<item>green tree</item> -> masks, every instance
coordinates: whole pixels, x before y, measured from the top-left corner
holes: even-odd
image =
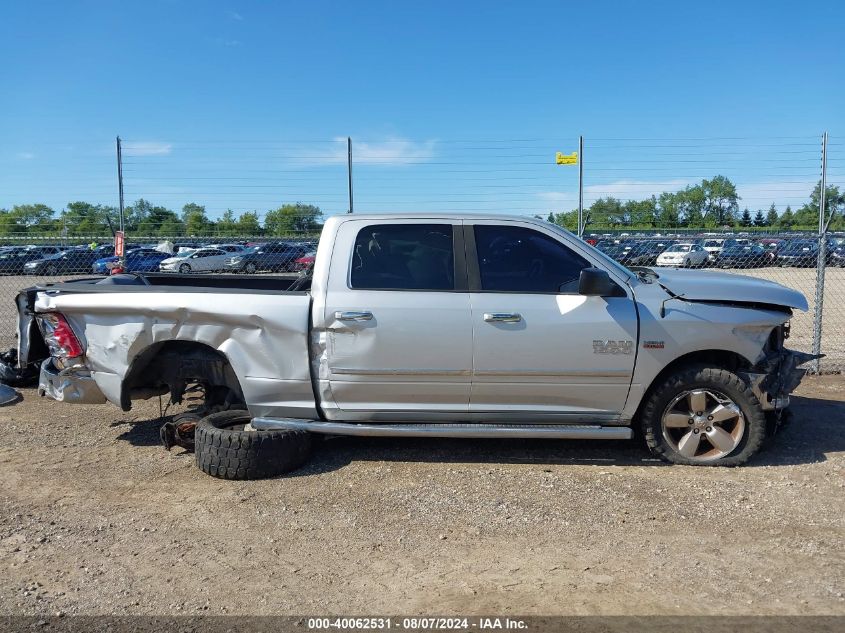
[[[654,195],[650,198],[639,201],[630,200],[625,202],[623,206],[623,213],[626,223],[634,227],[653,227],[657,216],[657,200]]]
[[[690,228],[700,228],[704,226],[706,211],[706,193],[701,185],[687,186],[683,191],[677,193],[676,196],[681,213],[681,222],[686,226]]]
[[[299,203],[284,205],[275,210],[269,211],[265,216],[265,230],[270,235],[276,236],[292,234],[314,233],[320,229],[320,219],[323,213],[317,206]]]
[[[766,226],[772,227],[777,225],[779,221],[779,218],[776,207],[774,203],[772,203],[766,215]]]
[[[111,219],[115,229],[118,228],[118,211],[113,207],[93,204],[81,201],[69,202],[65,210],[61,215],[58,222],[60,229],[68,235],[87,236],[110,236],[109,219]]]
[[[577,232],[578,213],[577,209],[566,212],[560,212],[553,215],[553,222],[558,225],[572,232]]]
[[[237,222],[234,217],[234,213],[231,209],[227,209],[222,215],[216,224],[217,234],[224,236],[229,236],[237,234]]]
[[[753,224],[757,227],[763,227],[767,226],[767,222],[766,217],[763,213],[762,210],[758,210],[755,214]]]
[[[17,223],[25,232],[30,233],[46,232],[56,229],[53,222],[54,210],[48,206],[43,204],[27,204],[13,206],[10,212]]]
[[[256,236],[262,233],[257,211],[252,211],[250,212],[245,212],[237,219],[237,230],[240,235],[245,236]]]
[[[182,210],[181,219],[184,225],[185,233],[190,236],[194,236],[207,235],[210,231],[211,227],[211,223],[207,217],[205,207],[194,203],[188,203],[183,206]]]
[[[750,227],[752,224],[752,218],[748,208],[746,207],[743,212],[740,220],[739,221],[740,226],[745,227]]]
[[[656,226],[663,228],[674,228],[678,227],[680,223],[681,207],[678,196],[674,193],[668,192],[662,192],[657,200],[658,208],[656,222]]]
[[[705,198],[704,213],[717,226],[723,226],[731,223],[737,212],[739,198],[735,185],[726,177],[719,175],[710,180],[702,180],[701,187]]]
[[[136,202],[135,209],[143,208],[143,215],[137,215],[142,219],[131,229],[134,233],[140,236],[178,236],[184,234],[184,226],[175,212],[161,206],[155,206],[151,205],[145,201],[138,201],[146,204],[140,207]]]
[[[783,229],[789,229],[793,227],[794,223],[794,215],[792,211],[791,206],[788,205],[785,210],[780,216],[778,222],[778,226]]]
[[[623,212],[622,203],[615,198],[609,196],[606,198],[599,198],[589,207],[590,223],[598,227],[616,227],[623,224]]]
[[[24,229],[18,222],[18,218],[12,214],[8,209],[0,209],[0,236],[12,236],[24,233]]]

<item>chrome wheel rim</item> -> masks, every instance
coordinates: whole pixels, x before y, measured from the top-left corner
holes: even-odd
[[[743,413],[737,404],[725,394],[709,389],[685,390],[674,398],[664,412],[661,422],[663,436],[667,443],[678,453],[687,459],[697,462],[709,462],[725,457],[735,450],[744,437],[746,425]]]

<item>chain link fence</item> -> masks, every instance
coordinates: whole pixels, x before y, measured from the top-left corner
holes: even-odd
[[[627,266],[679,266],[744,274],[777,282],[800,291],[810,303],[809,312],[794,312],[789,345],[797,350],[827,354],[814,369],[821,372],[845,372],[845,159],[841,154],[845,143],[834,140],[827,144],[826,217],[832,219],[824,238],[819,240],[821,145],[819,137],[587,139],[577,160],[585,176],[579,193],[578,169],[555,164],[556,150],[568,156],[577,146],[577,134],[567,140],[551,141],[547,138],[506,138],[477,140],[414,139],[282,141],[124,141],[122,165],[125,180],[128,270],[198,274],[210,272],[296,275],[315,249],[322,217],[344,212],[409,212],[502,213],[540,217],[575,230],[579,197],[584,200],[585,239]],[[110,227],[118,227],[114,159],[92,145],[90,151],[52,157],[69,168],[51,180],[33,171],[34,184],[27,185],[25,173],[0,174],[0,241],[0,351],[15,345],[16,314],[12,298],[22,287],[91,274],[107,274],[113,262]],[[47,204],[26,204],[32,189],[55,192],[42,198]]]
[[[815,339],[819,339],[819,349],[827,356],[819,363],[818,372],[843,372],[845,368],[845,235],[827,235],[823,260],[819,258],[819,239],[810,235],[767,232],[749,234],[685,233],[599,233],[587,231],[584,238],[625,266],[680,267],[743,274],[779,283],[799,291],[808,299],[808,312],[796,311],[791,323],[790,348],[812,353]],[[298,275],[310,265],[317,247],[317,236],[275,239],[251,236],[231,236],[221,239],[188,240],[132,237],[127,244],[126,269],[132,272],[267,274]],[[66,279],[108,274],[117,261],[110,244],[103,245],[94,239],[73,243],[57,243],[49,238],[5,241],[0,252],[0,350],[15,346],[16,316],[13,298],[24,287]],[[821,314],[815,312],[820,279],[824,282]]]

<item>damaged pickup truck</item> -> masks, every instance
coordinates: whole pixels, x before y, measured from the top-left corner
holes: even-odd
[[[268,477],[297,468],[308,458],[313,435],[630,439],[638,428],[652,453],[679,464],[736,466],[747,461],[786,419],[789,396],[805,372],[797,366],[816,357],[785,349],[792,309],[807,310],[804,295],[773,282],[718,272],[623,267],[563,229],[531,218],[432,214],[339,216],[326,221],[312,273],[294,281],[268,276],[132,274],[31,287],[18,295],[20,363],[42,357],[39,392],[61,402],[112,403],[128,411],[134,399],[166,395],[176,404],[189,394],[203,394],[204,402],[193,414],[197,465],[211,475],[231,479]]]

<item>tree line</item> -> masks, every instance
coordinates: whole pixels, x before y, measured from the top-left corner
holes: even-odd
[[[179,213],[161,206],[157,206],[144,199],[140,199],[124,209],[124,229],[131,235],[147,237],[210,236],[279,236],[317,233],[321,228],[322,211],[316,206],[302,203],[286,204],[265,213],[262,222],[257,211],[245,212],[236,217],[232,210],[226,210],[219,219],[213,220],[208,217],[204,206],[192,202],[184,205]],[[0,209],[0,236],[77,236],[106,237],[119,227],[119,212],[115,207],[78,201],[70,203],[59,213],[45,204],[16,205],[9,209]]]
[[[749,228],[754,227],[781,230],[818,230],[818,224],[821,184],[816,185],[807,203],[795,210],[789,206],[780,214],[773,202],[768,209],[757,209],[754,213],[747,206],[740,212],[740,199],[735,184],[725,177],[720,175],[676,192],[666,192],[641,200],[622,201],[612,197],[599,198],[583,211],[586,226],[595,229],[631,228],[636,229],[672,229],[677,228],[700,229]],[[845,229],[845,193],[840,193],[837,186],[826,186],[826,215],[834,214],[829,227],[833,230]],[[548,214],[547,220],[574,231],[577,227],[577,210]]]

